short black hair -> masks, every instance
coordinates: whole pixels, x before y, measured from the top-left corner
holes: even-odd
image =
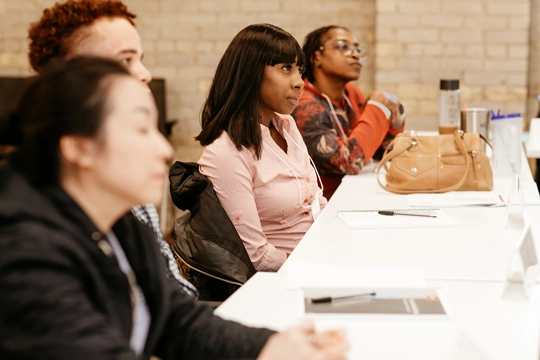
[[[239,151],[243,147],[254,149],[256,155],[259,159],[262,151],[262,138],[259,119],[259,103],[261,86],[265,67],[283,63],[288,64],[296,64],[301,68],[305,68],[306,62],[301,47],[292,35],[279,27],[269,24],[254,24],[243,29],[235,36],[229,45],[219,63],[206,100],[202,108],[201,119],[202,132],[195,138],[204,146],[209,145],[222,134],[225,130]]]
[[[76,57],[67,61],[54,61],[30,82],[20,98],[15,110],[21,144],[10,159],[11,164],[28,178],[33,183],[43,185],[58,185],[60,168],[60,158],[59,145],[61,137],[68,135],[91,137],[95,138],[99,136],[105,114],[106,101],[113,76],[132,77],[125,68],[115,61],[90,57]]]

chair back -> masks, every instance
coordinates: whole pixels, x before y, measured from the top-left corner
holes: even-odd
[[[180,263],[180,268],[185,275],[199,290],[201,300],[222,301],[248,280],[256,271],[234,226],[219,202],[211,182],[198,171],[198,164],[177,162],[171,167],[169,175],[171,195],[174,204],[185,212],[175,222],[173,232],[174,241],[172,248]]]

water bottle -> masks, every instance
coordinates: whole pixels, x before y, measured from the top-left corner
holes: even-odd
[[[455,79],[441,79],[440,82],[439,105],[439,134],[452,134],[459,129],[460,119],[460,97],[459,80]]]

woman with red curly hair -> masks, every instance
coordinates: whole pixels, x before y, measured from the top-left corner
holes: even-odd
[[[120,1],[110,0],[70,0],[63,3],[57,3],[50,8],[44,10],[41,19],[30,26],[29,33],[30,42],[29,51],[29,58],[32,68],[39,72],[50,63],[55,60],[66,60],[76,56],[85,55],[105,58],[115,60],[121,64],[136,78],[146,84],[152,79],[151,75],[142,62],[143,54],[140,37],[134,26],[133,19],[137,16],[127,10],[127,6]],[[181,276],[168,244],[164,241],[160,230],[158,213],[153,204],[134,207],[133,212],[137,218],[152,228],[166,263],[166,272],[169,278],[175,279],[181,290],[194,297],[198,296],[196,288]]]
[[[128,11],[127,6],[120,1],[70,0],[64,3],[56,3],[53,7],[45,9],[41,18],[38,22],[32,24],[29,30],[30,45],[29,58],[32,68],[37,71],[54,59],[67,59],[79,55],[87,55],[108,58],[121,62],[131,74],[147,84],[151,79],[151,75],[141,61],[143,56],[140,37],[135,28],[133,20],[136,15]]]

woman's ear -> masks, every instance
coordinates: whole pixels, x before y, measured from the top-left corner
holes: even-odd
[[[63,136],[60,140],[60,153],[67,163],[80,168],[90,168],[94,162],[94,158],[97,148],[94,140],[85,137],[75,136]]]

